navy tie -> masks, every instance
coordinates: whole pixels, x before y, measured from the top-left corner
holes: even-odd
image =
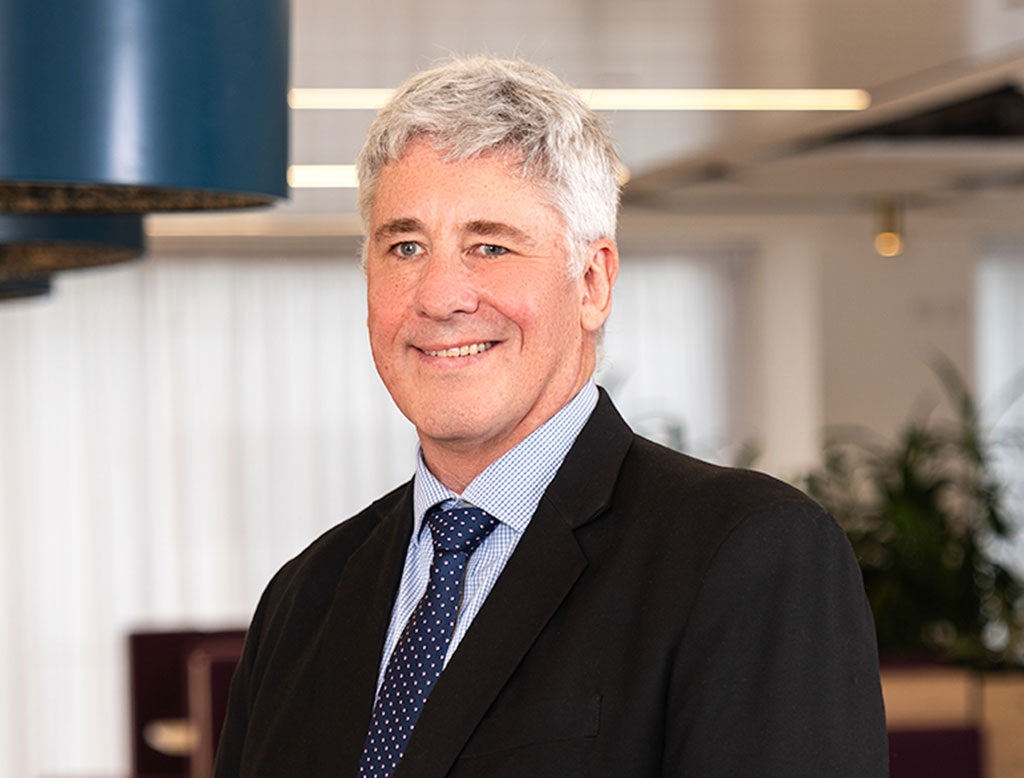
[[[466,564],[469,556],[498,523],[496,519],[479,508],[468,506],[445,510],[435,507],[424,517],[432,532],[434,553],[427,590],[409,619],[389,660],[374,709],[360,764],[359,776],[367,778],[389,778],[400,760],[417,719],[441,671],[458,612]]]

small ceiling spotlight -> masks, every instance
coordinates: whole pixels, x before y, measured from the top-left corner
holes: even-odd
[[[894,201],[885,201],[880,205],[878,210],[879,228],[874,241],[874,247],[878,254],[884,257],[894,257],[900,255],[903,250],[903,210],[902,205]]]

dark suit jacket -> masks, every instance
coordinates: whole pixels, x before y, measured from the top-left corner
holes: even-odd
[[[886,737],[872,622],[857,565],[841,529],[803,494],[764,475],[716,467],[675,453],[632,434],[603,393],[597,407],[550,486],[511,559],[429,697],[395,778],[575,776],[729,778],[744,776],[880,778],[887,775]],[[412,485],[404,485],[321,537],[275,576],[260,601],[234,683],[216,771],[218,777],[355,777],[374,702],[377,671],[412,524]]]

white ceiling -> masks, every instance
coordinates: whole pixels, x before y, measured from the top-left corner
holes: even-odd
[[[298,87],[393,87],[412,72],[456,52],[520,56],[549,66],[577,87],[859,87],[871,90],[876,106],[983,69],[1019,48],[1024,51],[1024,2],[1020,0],[516,0],[489,4],[480,0],[293,0],[292,85]],[[948,148],[921,148],[907,158],[863,145],[771,161],[773,143],[799,135],[820,122],[846,121],[846,117],[790,114],[624,112],[604,115],[638,186],[659,181],[659,174],[692,168],[713,155],[733,156],[736,163],[734,181],[712,184],[698,194],[661,174],[662,208],[695,207],[729,212],[760,198],[758,208],[804,209],[808,200],[826,208],[845,207],[876,195],[880,186],[913,184],[916,193],[938,190],[967,168],[998,169],[1009,163],[1023,165],[1021,149],[968,145],[951,155]],[[368,111],[293,111],[291,160],[293,163],[351,163],[373,114]],[[351,190],[295,190],[290,203],[275,210],[278,219],[338,216],[338,224],[351,225],[355,194]]]

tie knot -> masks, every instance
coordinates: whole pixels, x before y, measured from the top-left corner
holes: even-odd
[[[479,508],[472,506],[465,506],[449,509],[435,509],[427,513],[425,519],[431,530],[435,552],[461,552],[470,555],[498,523],[497,519]]]

